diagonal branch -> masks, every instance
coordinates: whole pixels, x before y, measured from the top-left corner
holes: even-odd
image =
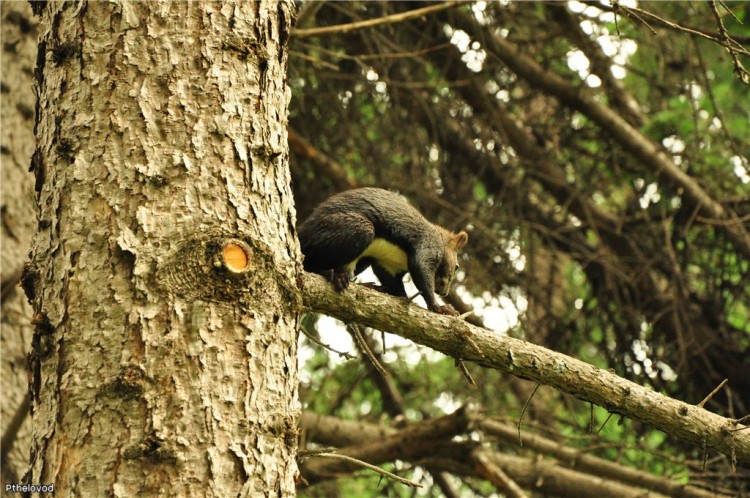
[[[467,477],[482,478],[489,480],[505,491],[516,483],[538,493],[549,493],[564,496],[582,496],[581,486],[585,484],[588,496],[633,496],[699,498],[708,498],[727,495],[703,490],[694,486],[676,482],[667,477],[660,477],[586,454],[530,433],[527,438],[532,448],[539,453],[553,456],[556,460],[516,456],[491,450],[485,445],[478,447],[473,443],[449,441],[450,436],[441,439],[434,437],[428,444],[432,450],[428,458],[412,460],[413,452],[403,450],[398,459],[420,465],[431,465],[444,471]],[[303,412],[300,424],[310,440],[320,445],[338,447],[340,453],[347,453],[365,444],[399,435],[401,430],[385,425],[343,419],[332,416]],[[516,446],[515,429],[477,416],[476,421],[470,429],[482,439],[497,437],[506,443]],[[500,468],[514,483],[498,481],[495,474]],[[432,419],[415,423],[409,430],[432,423]],[[307,478],[314,477],[303,468],[303,475]],[[325,480],[333,476],[317,476]],[[503,433],[510,431],[509,440]],[[376,457],[371,452],[367,458]]]
[[[304,29],[299,29],[292,32],[293,37],[300,38],[338,33],[344,33],[360,29],[369,28],[386,24],[392,24],[401,22],[419,17],[439,11],[455,7],[462,3],[454,0],[400,13],[367,20],[332,26]]]
[[[555,97],[563,104],[582,113],[612,135],[627,150],[647,167],[657,171],[684,191],[684,196],[689,203],[699,209],[703,215],[721,222],[717,225],[717,229],[722,230],[744,257],[750,260],[750,234],[734,213],[728,212],[693,178],[676,165],[662,149],[610,108],[600,103],[584,88],[576,87],[556,73],[544,68],[531,57],[523,53],[518,46],[506,39],[484,30],[477,22],[464,12],[456,11],[451,20],[455,26],[469,33],[483,32],[482,40],[486,44],[487,50],[504,62],[510,69],[536,87],[548,94]]]
[[[606,479],[612,479],[635,486],[643,486],[651,490],[670,496],[680,496],[688,498],[707,498],[717,496],[712,492],[708,492],[698,488],[677,482],[636,469],[619,464],[587,453],[583,450],[575,449],[537,434],[526,432],[523,438],[523,446],[539,453],[553,457],[561,464],[575,469],[580,472],[590,473]],[[518,439],[516,428],[493,420],[483,419],[478,422],[477,427],[488,436],[493,436],[512,448],[517,447]]]
[[[629,17],[636,19],[648,25],[645,20],[646,19],[659,25],[673,30],[687,33],[693,36],[706,39],[720,44],[726,47],[728,51],[734,54],[741,54],[746,56],[750,56],[750,52],[746,49],[737,41],[728,36],[727,38],[692,27],[683,25],[663,18],[651,12],[637,8],[631,7],[626,7],[622,5],[612,6],[600,3],[595,3],[594,6],[599,9],[617,14],[623,12]],[[649,29],[654,32],[653,28],[649,27]]]
[[[742,82],[746,84],[750,83],[750,73],[745,69],[740,60],[735,45],[740,45],[730,37],[728,32],[718,11],[718,7],[716,5],[716,0],[709,0],[709,4],[719,27],[719,33],[724,42],[724,46],[732,58],[735,70],[735,72]],[[731,13],[727,7],[727,6],[722,3],[723,7]],[[744,55],[750,55],[746,50]]]
[[[477,415],[473,410],[464,406],[452,414],[428,420],[396,432],[388,431],[388,436],[363,439],[352,445],[339,451],[341,455],[375,464],[396,459],[405,459],[412,460],[426,457],[430,455],[436,441],[449,440],[454,436],[465,433]],[[347,460],[321,461],[312,456],[301,463],[300,471],[310,485],[333,475],[352,472],[361,466]],[[310,421],[308,416],[308,424],[315,424]],[[314,425],[310,428],[315,431]]]
[[[459,320],[435,314],[365,287],[356,285],[346,292],[338,293],[320,276],[304,273],[302,277],[304,306],[308,310],[321,312],[345,321],[353,321],[383,330],[388,330],[412,341],[432,348],[452,357],[473,362],[547,385],[620,414],[639,420],[678,438],[718,450],[735,460],[750,461],[750,431],[735,431],[740,425],[734,420],[722,417],[706,410],[668,397],[622,378],[610,372],[576,359],[518,339],[502,336]]]
[[[310,161],[340,190],[345,190],[356,186],[356,182],[352,179],[348,177],[343,166],[333,159],[323,153],[290,126],[288,129],[288,142],[290,150],[300,157]]]

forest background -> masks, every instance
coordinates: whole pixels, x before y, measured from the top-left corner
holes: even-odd
[[[296,29],[289,42],[289,151],[297,220],[302,220],[328,195],[355,186],[377,186],[402,192],[433,222],[452,229],[468,229],[470,242],[462,254],[457,290],[447,299],[473,323],[580,359],[668,396],[735,420],[750,415],[750,93],[749,89],[750,3],[712,2],[494,2],[419,4],[407,2],[300,2]],[[647,490],[669,496],[746,496],[750,491],[750,468],[725,453],[690,443],[552,388],[454,358],[368,328],[363,339],[340,345],[346,330],[310,313],[303,318],[300,340],[300,397],[304,408],[302,449],[329,446],[357,448],[365,437],[386,437],[408,422],[417,425],[455,412],[456,427],[399,449],[376,463],[423,486],[417,496],[490,496],[499,489],[509,495],[581,496],[582,485],[598,496],[625,496]],[[24,378],[31,333],[23,296],[15,288],[34,227],[34,179],[27,171],[34,145],[17,149],[18,135],[33,133],[34,96],[29,82],[3,79],[3,390],[14,394],[3,401],[3,440],[24,391],[4,386]],[[309,459],[300,466],[310,485],[300,496],[411,496],[413,489],[366,470],[332,480]],[[19,56],[30,82],[35,56],[35,22],[19,3],[2,11],[4,60]],[[9,468],[20,471],[28,448],[16,443]],[[365,341],[378,362],[354,350]],[[323,347],[334,342],[354,358]],[[21,419],[16,442],[25,440]],[[6,110],[8,93],[18,102]]]

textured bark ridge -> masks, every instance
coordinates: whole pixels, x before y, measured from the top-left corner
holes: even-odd
[[[289,285],[285,280],[268,281],[267,274],[274,272],[275,264],[272,251],[264,242],[219,231],[196,233],[193,238],[186,240],[170,255],[165,258],[162,265],[155,274],[155,284],[162,287],[166,292],[189,300],[200,299],[206,301],[248,304],[268,296],[282,296],[290,302],[301,306],[298,289]]]
[[[57,493],[87,496],[273,496],[294,494],[297,394],[295,282],[299,260],[288,165],[286,126],[289,91],[286,85],[286,44],[292,18],[289,2],[199,2],[51,2],[42,8],[36,73],[39,99],[36,124],[37,148],[32,163],[38,191],[39,223],[26,280],[38,320],[31,361],[33,424],[31,483],[53,483]]]

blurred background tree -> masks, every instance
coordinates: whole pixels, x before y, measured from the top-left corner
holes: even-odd
[[[474,308],[477,323],[579,358],[688,403],[698,404],[725,379],[729,381],[705,403],[706,409],[737,419],[750,414],[750,95],[747,69],[750,41],[750,4],[735,2],[488,2],[435,4],[404,2],[304,2],[300,3],[298,28],[290,44],[290,149],[299,222],[327,196],[349,187],[371,185],[401,191],[432,221],[452,229],[466,228],[470,233],[452,303],[462,310]],[[614,419],[604,410],[541,387],[508,375],[469,365],[478,388],[472,389],[449,358],[395,339],[370,332],[371,345],[390,375],[385,379],[365,360],[345,360],[303,337],[302,402],[312,412],[388,426],[440,416],[471,400],[479,403],[486,418],[516,424],[526,403],[523,433],[542,435],[567,447],[695,487],[659,491],[674,496],[748,495],[750,470],[727,457],[676,441],[637,422]],[[459,480],[413,460],[408,464],[394,458],[389,468],[427,485],[417,496],[486,496],[496,492],[497,479]],[[361,472],[355,478],[321,483],[302,491],[305,496],[411,496],[412,489]],[[581,491],[545,488],[536,466],[534,478],[512,477],[528,492],[557,496],[584,496]],[[347,333],[313,317],[305,321],[306,334],[330,343]],[[531,457],[551,452],[507,442],[492,447],[497,454]],[[485,428],[481,440],[494,442],[499,436]],[[372,27],[352,24],[379,19]],[[323,444],[312,435],[305,442]]]

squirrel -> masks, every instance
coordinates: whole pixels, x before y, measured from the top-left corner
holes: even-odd
[[[402,279],[408,271],[431,311],[451,315],[459,314],[449,305],[438,305],[435,294],[446,295],[452,283],[458,263],[457,252],[468,242],[468,234],[464,231],[454,233],[429,221],[401,195],[379,188],[359,188],[338,193],[320,204],[297,229],[304,259],[304,269],[325,276],[339,292],[347,288],[353,275],[357,275],[371,266],[381,285],[380,290],[397,297],[407,297]]]

